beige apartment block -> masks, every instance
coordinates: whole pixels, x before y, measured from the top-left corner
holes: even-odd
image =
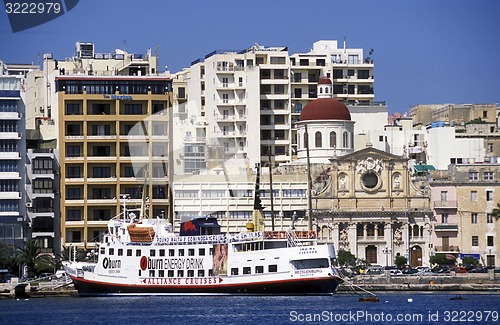
[[[90,75],[74,76],[61,75],[56,77],[56,83],[59,111],[60,172],[61,184],[61,240],[63,246],[74,245],[86,248],[92,248],[100,241],[107,230],[107,221],[121,213],[123,204],[140,206],[145,191],[150,216],[170,216],[169,157],[169,115],[172,105],[171,95],[172,91],[170,78],[155,76],[94,76]]]
[[[500,164],[493,164],[486,163],[482,164],[450,165],[450,175],[457,186],[457,190],[458,213],[460,217],[459,225],[460,231],[460,252],[466,254],[479,254],[481,263],[488,266],[499,265],[500,225],[500,220],[493,217],[492,211],[500,201],[500,188],[499,184],[500,174]]]

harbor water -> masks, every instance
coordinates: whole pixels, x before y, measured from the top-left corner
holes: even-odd
[[[411,293],[385,293],[378,295],[380,302],[358,302],[359,295],[339,293],[332,296],[141,296],[119,297],[60,297],[17,299],[0,299],[0,324],[34,324],[38,325],[49,324],[220,324],[283,324],[306,323],[358,324],[430,324],[455,323],[500,324],[500,294],[468,294],[442,293],[437,294]]]

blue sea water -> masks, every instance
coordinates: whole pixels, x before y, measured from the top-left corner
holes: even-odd
[[[475,295],[461,294],[462,300],[449,300],[457,294],[437,294],[393,293],[379,294],[380,302],[358,302],[358,295],[339,293],[332,296],[142,296],[120,297],[70,297],[17,299],[8,299],[0,300],[0,324],[34,324],[38,325],[49,324],[108,324],[246,324],[303,324],[307,323],[356,324],[431,324],[456,323],[500,324],[500,295]]]

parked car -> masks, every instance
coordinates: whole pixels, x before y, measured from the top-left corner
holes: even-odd
[[[472,273],[487,273],[488,269],[486,267],[478,266],[480,267],[476,267],[469,271],[467,272]]]
[[[38,278],[38,279],[43,280],[52,280],[53,277],[55,277],[55,275],[51,273],[42,273]]]
[[[436,274],[428,267],[424,267],[420,266],[415,269],[417,269],[419,274],[424,275]]]
[[[401,270],[402,274],[406,275],[417,274],[419,271],[417,269],[413,268],[405,268]]]
[[[389,273],[392,275],[401,275],[403,274],[402,271],[396,268],[394,269],[389,269]]]
[[[448,269],[445,273],[449,273],[453,272],[458,273],[467,273],[467,271],[465,267],[459,266],[452,266],[452,267]]]
[[[383,267],[379,266],[371,266],[362,274],[369,275],[381,275],[385,274],[385,271]]]
[[[55,274],[56,279],[57,278],[61,278],[67,276],[66,271],[64,270],[57,270]]]

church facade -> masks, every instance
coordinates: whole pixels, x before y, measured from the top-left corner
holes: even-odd
[[[357,257],[370,263],[385,266],[394,265],[396,256],[404,256],[412,267],[429,265],[430,254],[432,245],[432,213],[429,203],[429,186],[425,176],[411,175],[408,165],[408,158],[391,154],[374,148],[369,144],[362,150],[354,151],[353,143],[354,125],[347,107],[342,103],[331,97],[331,80],[322,77],[318,83],[318,99],[305,106],[297,124],[298,144],[298,161],[306,163],[309,150],[310,170],[312,174],[312,217],[321,242],[334,242],[336,249],[349,251]]]

